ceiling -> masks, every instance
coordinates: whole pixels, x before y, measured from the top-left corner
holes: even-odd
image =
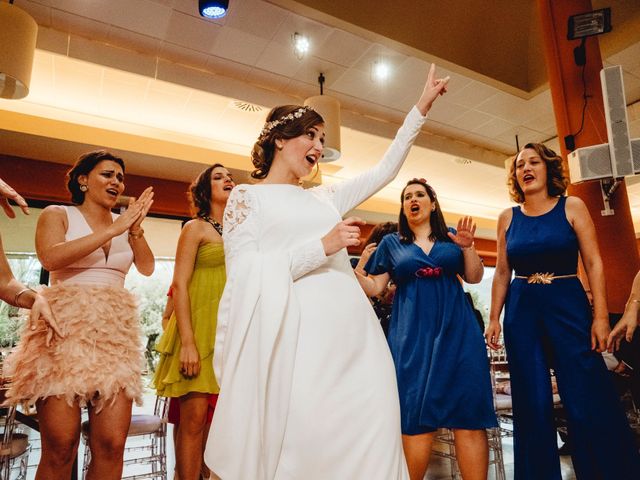
[[[398,179],[360,208],[372,220],[396,214],[398,193],[408,177],[426,177],[436,188],[450,220],[464,213],[478,217],[484,236],[491,237],[498,213],[508,204],[503,164],[516,151],[515,136],[521,141],[553,141],[556,135],[552,106],[540,52],[537,14],[532,0],[486,2],[477,0],[444,2],[399,0],[382,15],[376,6],[385,4],[377,0],[328,1],[232,0],[228,16],[216,22],[199,17],[194,0],[15,0],[15,4],[30,13],[40,25],[30,96],[21,101],[0,100],[0,152],[71,164],[79,150],[102,145],[128,154],[128,172],[189,181],[203,164],[220,161],[239,171],[251,170],[248,154],[270,107],[281,103],[299,103],[318,92],[317,77],[321,71],[326,76],[325,92],[342,101],[342,159],[322,166],[323,184],[349,178],[370,167],[381,157],[403,117],[418,96],[431,61],[438,63],[440,75],[451,75],[449,93],[436,103]],[[632,136],[640,138],[640,17],[640,2],[619,0],[612,2],[614,31],[600,38],[605,63],[623,65]],[[301,60],[294,55],[291,38],[296,31],[309,37],[312,50]],[[373,79],[371,69],[376,60],[392,65],[392,75],[383,83]],[[640,231],[640,183],[628,187],[634,218]],[[237,101],[262,108],[252,113],[238,108]]]

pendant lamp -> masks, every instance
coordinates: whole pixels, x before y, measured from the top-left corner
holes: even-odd
[[[34,19],[24,11],[14,5],[12,0],[8,3],[0,2],[0,97],[8,99],[18,99],[26,97],[29,91],[37,34],[37,25]]]
[[[325,142],[323,151],[323,155],[319,162],[330,162],[338,160],[341,155],[340,126],[341,125],[340,108],[340,103],[336,98],[323,94],[323,86],[325,79],[324,75],[321,73],[318,79],[320,86],[320,95],[307,98],[303,104],[312,108],[322,116],[325,122]]]

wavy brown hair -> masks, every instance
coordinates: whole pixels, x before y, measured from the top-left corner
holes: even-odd
[[[545,163],[547,168],[547,191],[550,196],[555,197],[563,195],[566,191],[569,182],[564,169],[562,158],[552,150],[540,143],[528,143],[520,150],[530,149],[534,150]],[[516,172],[516,166],[517,154],[510,163],[507,181],[510,195],[514,202],[521,204],[525,202],[525,196],[517,181]]]
[[[187,196],[190,203],[191,211],[192,215],[195,217],[205,218],[210,216],[210,206],[212,193],[211,186],[211,176],[214,169],[219,167],[226,168],[221,163],[216,163],[201,172],[198,176],[191,184],[187,192]]]
[[[406,184],[401,193],[401,202],[398,225],[399,236],[401,243],[411,243],[415,241],[415,235],[409,225],[408,220],[403,210],[404,196],[406,188],[411,185],[422,185],[425,189],[431,201],[436,206],[430,217],[431,234],[429,236],[430,241],[443,241],[452,242],[448,235],[448,229],[434,189],[423,179],[414,178]]]
[[[79,176],[88,175],[101,161],[112,161],[119,164],[124,174],[125,170],[125,166],[124,162],[121,158],[116,156],[105,150],[97,150],[82,154],[66,175],[67,183],[67,188],[71,195],[71,201],[76,205],[80,205],[84,202],[85,194],[80,188],[80,184],[78,180]]]
[[[300,117],[283,123],[274,127],[264,135],[261,135],[257,142],[255,143],[251,153],[252,162],[255,168],[251,174],[251,177],[257,179],[264,179],[268,174],[272,164],[276,148],[275,143],[277,139],[289,139],[297,137],[306,133],[309,128],[325,123],[323,117],[313,110],[307,109]],[[281,106],[275,107],[267,114],[266,123],[280,119],[304,107],[297,105],[285,105]]]

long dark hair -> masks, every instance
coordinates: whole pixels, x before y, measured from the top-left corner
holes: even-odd
[[[97,150],[82,154],[66,175],[67,181],[67,188],[71,195],[71,200],[75,205],[79,205],[83,204],[85,197],[85,192],[80,189],[79,176],[88,175],[101,161],[112,161],[119,164],[124,174],[125,170],[125,165],[122,159],[105,150]]]
[[[452,242],[448,235],[448,229],[435,192],[433,188],[423,179],[414,178],[406,184],[401,193],[401,203],[398,224],[398,230],[401,243],[413,243],[415,240],[415,235],[411,229],[403,209],[405,191],[408,186],[413,185],[420,185],[424,187],[431,201],[436,206],[430,217],[431,232],[428,239],[432,241],[443,241]]]
[[[313,110],[299,105],[284,105],[272,108],[267,117],[265,127],[258,140],[254,145],[251,154],[252,162],[255,168],[251,173],[251,177],[257,179],[264,179],[268,174],[272,164],[275,152],[275,143],[277,139],[289,139],[297,137],[306,133],[309,128],[325,123],[322,116]],[[279,123],[271,128],[267,126],[274,121]]]
[[[210,216],[210,205],[212,193],[211,188],[211,176],[214,169],[219,167],[226,168],[221,163],[216,163],[201,172],[198,176],[191,184],[187,192],[187,196],[190,203],[192,215],[195,217],[205,218]]]

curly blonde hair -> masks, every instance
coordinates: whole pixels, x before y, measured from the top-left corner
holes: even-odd
[[[549,195],[554,197],[563,195],[566,191],[569,182],[565,172],[562,158],[552,150],[540,143],[528,143],[520,150],[530,149],[534,150],[545,163],[547,168],[547,190]],[[510,196],[514,202],[520,204],[524,203],[525,199],[524,193],[518,184],[516,173],[516,165],[517,154],[510,162],[507,182],[509,190]]]

